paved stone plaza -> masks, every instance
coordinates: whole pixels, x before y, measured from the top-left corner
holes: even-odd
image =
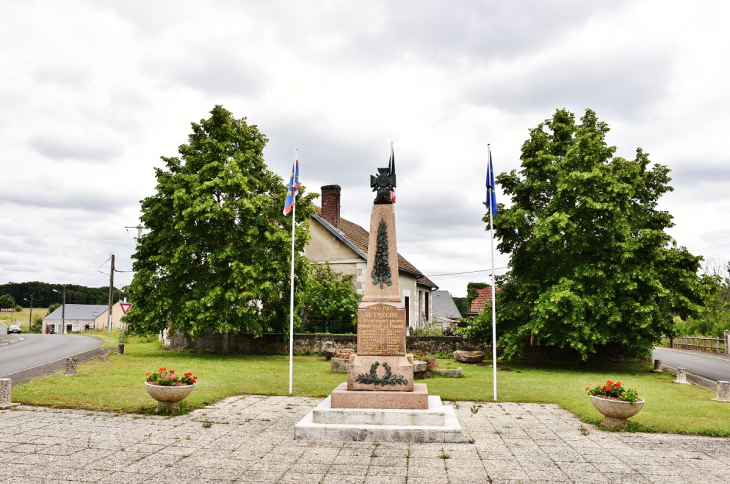
[[[92,482],[99,483],[233,482],[270,483],[443,483],[572,482],[671,483],[730,482],[730,439],[654,434],[603,432],[578,421],[572,414],[554,405],[501,403],[483,404],[474,415],[471,402],[457,402],[457,411],[467,440],[473,439],[473,443],[453,444],[404,444],[361,442],[317,442],[293,440],[294,425],[322,400],[318,398],[247,396],[229,398],[211,407],[175,418],[25,407],[0,412],[0,444],[1,448],[0,483]]]

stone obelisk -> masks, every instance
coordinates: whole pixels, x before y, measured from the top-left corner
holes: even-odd
[[[357,353],[351,357],[348,369],[347,392],[339,388],[332,394],[332,407],[361,408],[384,408],[419,409],[428,408],[428,394],[425,383],[414,385],[413,356],[406,353],[405,323],[406,319],[405,308],[400,295],[394,206],[388,193],[396,186],[395,176],[388,175],[388,168],[378,168],[378,176],[371,176],[371,186],[377,194],[372,208],[368,249],[367,269],[364,295],[358,309],[357,340]]]

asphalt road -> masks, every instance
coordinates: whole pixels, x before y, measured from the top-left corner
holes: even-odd
[[[663,363],[676,368],[686,368],[688,372],[707,378],[714,381],[730,381],[730,358],[703,352],[663,348],[654,348],[653,353],[654,359],[660,359]]]
[[[68,357],[87,352],[102,345],[100,340],[91,337],[78,335],[58,335],[24,334],[20,336],[24,340],[0,346],[0,378],[20,371],[43,366],[55,361],[62,360]],[[2,342],[7,342],[12,339],[16,339],[18,335],[3,335]]]

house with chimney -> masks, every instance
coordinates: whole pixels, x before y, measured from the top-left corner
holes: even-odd
[[[327,261],[333,269],[346,275],[352,275],[355,288],[360,295],[364,294],[369,236],[369,232],[361,226],[340,217],[340,201],[341,187],[337,185],[322,186],[322,205],[312,217],[310,229],[310,240],[304,253],[310,261],[320,263]],[[406,309],[406,326],[414,329],[423,327],[433,319],[433,307],[432,292],[439,288],[434,283],[399,253],[398,258],[398,270],[401,299]]]

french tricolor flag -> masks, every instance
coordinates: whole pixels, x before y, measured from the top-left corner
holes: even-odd
[[[389,170],[389,176],[395,176],[396,174],[394,155],[393,144],[391,141],[391,153],[388,166]],[[396,201],[396,188],[394,187],[389,191],[391,199],[393,205]]]
[[[296,202],[296,197],[298,194],[300,185],[299,180],[299,168],[298,155],[297,155],[293,166],[289,184],[288,187],[287,195],[283,212],[284,215],[288,215],[292,210]]]

